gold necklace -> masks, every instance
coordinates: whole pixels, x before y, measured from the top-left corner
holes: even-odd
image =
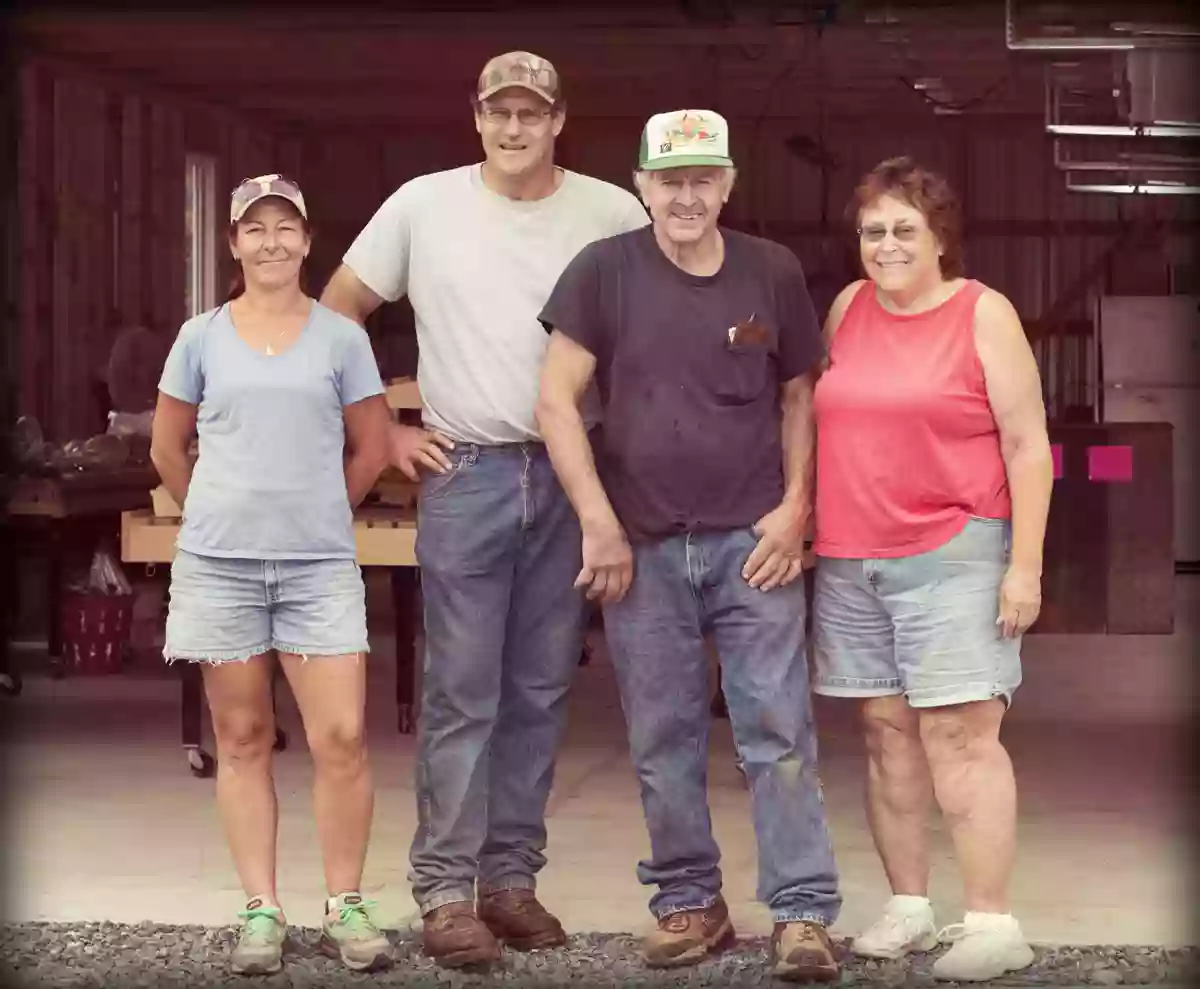
[[[274,339],[274,340],[268,343],[265,348],[265,356],[275,356],[276,354],[273,344],[281,338],[286,333],[288,328],[285,326]]]

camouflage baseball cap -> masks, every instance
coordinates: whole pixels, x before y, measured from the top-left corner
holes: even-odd
[[[232,192],[230,207],[230,223],[237,223],[253,204],[263,198],[274,196],[282,198],[291,203],[306,220],[308,215],[303,194],[295,182],[277,173],[244,179]]]
[[[521,51],[514,51],[494,57],[484,67],[479,77],[476,98],[483,100],[505,88],[517,87],[529,90],[552,104],[558,102],[560,95],[560,81],[557,71],[549,61],[532,53]]]

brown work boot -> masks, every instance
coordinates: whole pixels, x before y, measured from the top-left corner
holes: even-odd
[[[644,959],[648,966],[660,968],[690,965],[700,961],[709,954],[732,944],[736,936],[723,898],[719,898],[707,908],[675,912],[659,919],[657,929],[643,940]]]
[[[771,959],[774,975],[788,981],[835,981],[839,976],[839,966],[831,940],[824,926],[818,923],[807,921],[775,924],[771,944]]]
[[[500,959],[500,948],[487,926],[477,918],[474,906],[471,902],[452,902],[431,911],[423,917],[423,946],[425,954],[441,966],[452,968],[487,965]]]
[[[532,889],[502,889],[481,893],[479,900],[479,917],[495,938],[515,950],[524,951],[549,948],[564,945],[567,939],[560,922],[541,905]]]

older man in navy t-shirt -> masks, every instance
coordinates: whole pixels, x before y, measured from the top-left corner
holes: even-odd
[[[810,504],[813,453],[812,384],[824,348],[800,263],[788,249],[717,225],[734,180],[725,121],[709,111],[681,111],[652,117],[644,131],[637,183],[654,224],[588,245],[565,270],[540,318],[552,333],[543,372],[538,417],[551,459],[583,526],[583,567],[576,585],[604,604],[606,631],[619,684],[653,852],[638,868],[642,883],[659,887],[649,905],[659,924],[645,942],[646,961],[659,967],[694,962],[733,938],[707,804],[706,781],[709,686],[704,634],[711,634],[719,652],[730,716],[752,794],[760,863],[759,894],[775,918],[772,959],[777,975],[799,979],[833,979],[839,972],[827,931],[840,909],[836,870],[820,794],[806,660],[801,560]],[[603,431],[592,448],[579,408],[594,377],[603,407]]]

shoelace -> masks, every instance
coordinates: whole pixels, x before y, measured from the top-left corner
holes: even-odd
[[[363,901],[355,903],[343,903],[338,907],[339,923],[348,928],[352,934],[359,936],[365,935],[374,936],[377,930],[367,910],[375,906],[374,901]]]
[[[274,930],[274,926],[279,922],[282,911],[277,907],[263,906],[240,911],[238,915],[244,922],[245,935],[252,937],[265,937]],[[269,925],[263,922],[266,921],[270,921]]]
[[[815,936],[817,931],[822,930],[821,925],[812,921],[803,920],[795,922],[805,936]]]
[[[967,935],[966,925],[961,922],[952,924],[948,925],[938,932],[937,937],[939,942],[952,942],[960,940]]]
[[[903,914],[885,913],[878,923],[878,927],[882,929],[881,933],[885,936],[896,936],[907,938],[910,934],[908,927],[910,918]]]

